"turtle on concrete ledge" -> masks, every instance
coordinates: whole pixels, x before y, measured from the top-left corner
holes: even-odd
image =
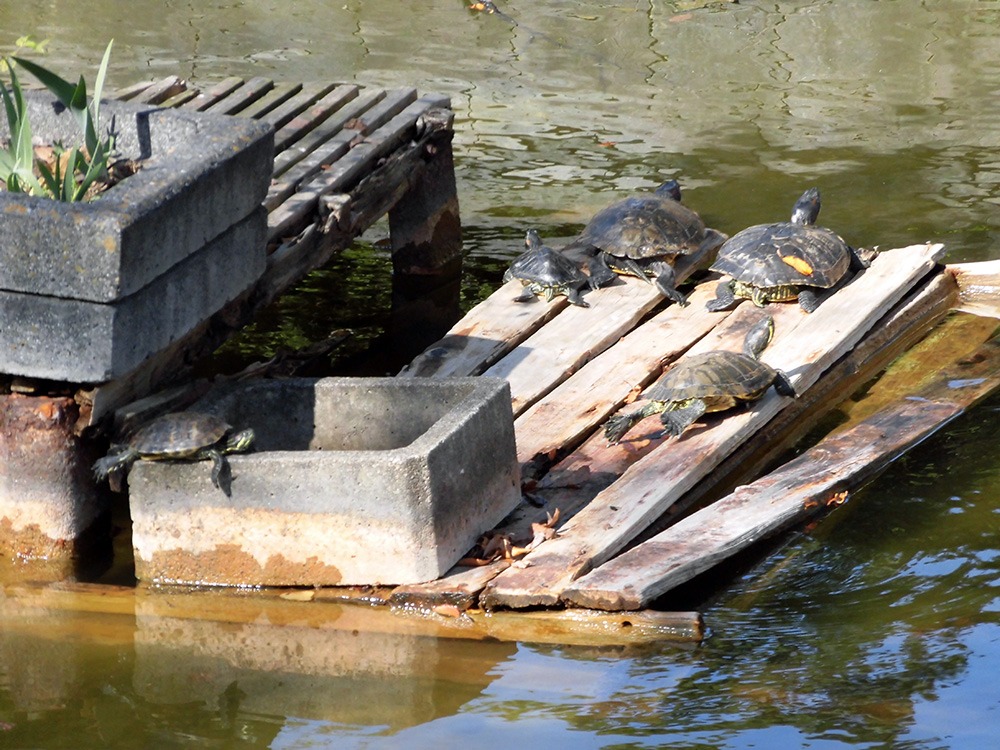
[[[213,460],[212,479],[216,487],[221,487],[220,478],[225,470],[228,476],[228,464],[224,454],[245,452],[251,449],[255,436],[252,428],[234,432],[233,427],[215,415],[193,412],[176,412],[163,415],[154,419],[135,432],[126,444],[113,446],[108,455],[97,460],[93,467],[95,478],[100,481],[129,468],[137,460],[179,460],[192,461]]]

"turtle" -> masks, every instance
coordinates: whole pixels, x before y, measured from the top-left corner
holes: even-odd
[[[617,443],[635,425],[648,416],[659,413],[665,431],[669,436],[679,437],[685,429],[705,413],[728,410],[740,403],[760,399],[772,384],[780,395],[795,397],[797,393],[786,375],[759,360],[759,356],[773,336],[773,319],[767,315],[746,333],[742,352],[719,350],[692,355],[680,361],[663,375],[647,394],[648,402],[638,410],[609,418],[604,427],[605,436],[611,444]]]
[[[518,301],[526,301],[537,295],[544,295],[547,302],[559,294],[565,295],[571,304],[583,307],[590,306],[581,296],[580,289],[588,285],[588,277],[574,262],[558,251],[544,245],[537,231],[531,228],[526,234],[526,252],[516,258],[504,274],[503,281],[508,282],[513,279],[518,279],[525,286],[523,293],[514,299]]]
[[[717,286],[715,298],[706,304],[710,311],[728,310],[741,298],[747,298],[760,307],[769,302],[798,299],[799,306],[806,312],[813,312],[827,295],[845,283],[853,273],[862,270],[867,266],[855,250],[834,232],[824,227],[815,226],[821,203],[819,190],[814,187],[805,191],[794,205],[790,221],[753,226],[739,232],[723,244],[711,269],[731,277]]]
[[[615,278],[615,273],[636,276],[651,284],[649,274],[656,275],[656,286],[664,296],[682,305],[688,304],[685,296],[676,290],[673,260],[678,256],[691,254],[706,246],[710,247],[719,242],[719,235],[706,227],[697,213],[682,204],[680,185],[676,180],[669,180],[652,193],[629,196],[609,205],[595,214],[583,231],[565,250],[587,249],[595,253],[588,266],[591,288],[607,285]]]
[[[220,477],[224,469],[229,470],[223,454],[245,452],[251,448],[255,437],[253,429],[234,432],[233,427],[221,418],[212,414],[187,411],[169,413],[154,419],[135,432],[126,444],[112,446],[108,455],[97,460],[93,466],[94,475],[100,481],[119,471],[126,470],[137,460],[185,460],[194,461],[211,459],[214,464],[212,471],[212,481],[216,487],[220,487]]]

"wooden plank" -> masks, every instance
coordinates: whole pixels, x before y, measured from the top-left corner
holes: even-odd
[[[265,205],[273,215],[278,214],[277,223],[286,217],[279,212],[280,205],[294,194],[306,181],[327,170],[364,139],[364,135],[380,128],[416,99],[416,91],[411,89],[404,89],[388,94],[384,92],[370,92],[348,107],[336,120],[341,126],[332,136],[273,183],[265,199]],[[285,214],[308,213],[315,201],[310,198],[303,207],[293,208],[284,207]],[[350,119],[345,119],[354,111]]]
[[[270,242],[275,238],[285,236],[315,211],[321,198],[339,192],[346,192],[374,167],[379,159],[401,143],[403,138],[413,127],[418,117],[430,107],[441,100],[437,96],[427,96],[415,101],[350,149],[327,169],[302,182],[293,194],[280,206],[271,211],[268,220],[268,237]],[[390,95],[383,104],[393,100]]]
[[[804,437],[833,409],[844,408],[845,394],[853,393],[875,377],[899,356],[925,336],[932,327],[948,314],[957,295],[957,289],[951,276],[942,272],[934,275],[881,319],[863,339],[817,380],[809,390],[791,403],[759,432],[752,442],[743,444],[707,475],[670,510],[672,515],[726,494],[736,486],[751,481],[773,465]],[[665,516],[641,534],[640,540],[662,531],[673,519]],[[983,342],[981,337],[973,346]]]
[[[715,296],[715,282],[701,285],[689,295],[689,307],[671,305],[585,365],[515,419],[519,460],[524,478],[537,476],[571,450],[621,406],[632,389],[646,387],[661,371],[662,366],[671,361],[714,328],[726,315],[705,310],[705,303]]]
[[[521,284],[514,279],[471,310],[442,338],[409,363],[397,376],[404,377],[450,377],[482,374],[549,322],[567,308],[568,300],[560,296],[548,303],[541,301],[518,303],[512,301],[521,291]],[[632,297],[633,302],[610,302],[604,314],[635,316],[636,305],[651,309],[664,300],[648,285],[629,279],[622,284],[602,289],[587,295],[587,300],[596,305],[600,299],[623,300]],[[531,382],[530,367],[518,367],[518,362],[528,354],[523,348],[493,373],[505,377],[518,368],[527,384]],[[711,251],[679,259],[675,265],[675,273],[679,279],[687,279]],[[593,309],[580,308],[584,322],[584,332],[602,321]],[[569,372],[590,357],[585,349],[569,357],[565,367]],[[562,339],[556,339],[557,346],[568,337],[573,340],[581,333],[581,329],[563,329]],[[534,402],[540,394],[525,392],[519,411]],[[544,352],[540,350],[531,355],[537,365],[545,359]],[[567,256],[582,262],[586,258],[581,252],[569,252]],[[543,346],[553,345],[553,335],[543,334]],[[613,318],[607,322],[614,328],[621,329]],[[726,237],[717,232],[721,244]]]
[[[270,123],[277,131],[314,105],[321,99],[337,87],[335,83],[310,83],[302,86],[301,90],[293,96],[259,118],[262,121]]]
[[[198,89],[194,88],[188,88],[159,103],[159,106],[167,108],[180,108],[186,103],[195,99],[200,93]]]
[[[303,88],[301,83],[275,83],[267,92],[244,107],[237,112],[231,112],[229,107],[225,108],[227,113],[255,119],[260,119],[298,93]]]
[[[564,600],[588,608],[622,610],[639,609],[671,589],[764,538],[806,520],[844,501],[847,492],[860,486],[898,456],[1000,386],[1000,342],[988,341],[972,356],[945,371],[930,386],[898,401],[848,430],[827,438],[777,471],[682,520],[660,534],[577,580],[563,592]]]
[[[153,81],[143,81],[115,90],[108,95],[110,99],[114,99],[124,101],[130,100],[156,83]]]
[[[279,590],[251,591],[217,590],[193,591],[177,587],[138,588],[67,582],[54,584],[20,583],[2,586],[0,597],[13,607],[114,614],[134,617],[213,621],[236,624],[305,627],[329,631],[377,633],[407,636],[602,646],[666,642],[694,642],[703,638],[703,623],[698,612],[639,612],[622,615],[585,611],[489,614],[478,612],[439,614],[424,609],[371,606],[323,598],[324,591]]]
[[[300,182],[334,161],[346,152],[352,139],[358,136],[359,131],[350,127],[350,138],[343,135],[336,141],[332,140],[342,133],[346,125],[362,123],[363,114],[384,100],[387,92],[380,90],[363,90],[340,111],[295,144],[276,156],[274,167],[275,184],[269,191],[265,204],[273,208],[290,195]]]
[[[514,347],[501,359],[481,373],[486,376],[505,378],[511,385],[513,415],[518,416],[540,398],[630,331],[652,311],[668,302],[653,285],[631,278],[620,283],[586,294],[589,308],[563,304],[559,314],[537,332]],[[682,259],[675,268],[676,283],[681,283],[700,265],[705,264],[718,244]],[[526,303],[510,302],[511,305],[545,304],[544,300],[536,297]],[[515,289],[520,282],[514,281]]]
[[[176,76],[170,76],[144,89],[131,98],[131,101],[138,103],[158,104],[186,90],[187,86],[186,82]]]
[[[605,490],[562,528],[560,537],[543,543],[526,557],[526,566],[505,571],[487,585],[481,598],[486,608],[554,606],[572,581],[613,556],[731,452],[779,412],[786,401],[772,390],[750,410],[728,416],[708,429],[690,429],[681,439],[667,443],[635,462],[619,480]],[[939,245],[918,245],[882,253],[869,269],[809,315],[792,305],[781,306],[781,315],[789,309],[802,319],[792,332],[776,325],[776,337],[762,359],[786,372],[798,392],[804,392],[919,280],[930,272],[944,248]]]
[[[260,99],[273,89],[275,83],[270,79],[263,77],[254,77],[246,82],[238,89],[227,96],[205,104],[202,111],[209,111],[222,114],[235,115],[240,114],[242,110]]]
[[[199,111],[204,111],[216,105],[223,99],[239,89],[245,83],[241,77],[232,76],[225,79],[196,94],[195,97],[180,104],[183,108]]]
[[[338,86],[320,99],[312,106],[289,121],[275,133],[275,151],[280,154],[307,135],[315,130],[348,102],[354,100],[358,95],[359,87],[351,84],[347,84]],[[276,169],[273,174],[277,174]]]
[[[983,316],[1000,318],[1000,260],[958,264],[949,264],[948,269],[954,276],[959,288],[959,300],[956,306],[957,310]]]

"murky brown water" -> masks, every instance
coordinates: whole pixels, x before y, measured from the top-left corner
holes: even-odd
[[[470,11],[465,0],[213,3],[160,1],[143,3],[76,1],[0,4],[1,45],[24,33],[51,40],[48,64],[68,74],[96,64],[109,36],[116,38],[111,84],[177,74],[206,84],[232,74],[289,80],[332,79],[449,93],[457,113],[455,148],[467,258],[463,305],[493,289],[531,224],[549,240],[570,236],[598,208],[623,191],[677,177],[685,185],[685,201],[723,232],[784,217],[805,186],[818,185],[825,196],[822,220],[854,244],[889,247],[931,240],[946,242],[952,260],[1000,258],[1000,104],[1000,3],[995,0],[768,2],[754,0],[690,10],[682,2],[502,2],[509,18]],[[987,747],[1000,732],[994,674],[1000,662],[1000,461],[997,457],[999,400],[992,399],[913,451],[834,516],[743,575],[705,611],[712,635],[699,650],[657,649],[625,653],[527,645],[472,643],[398,635],[372,639],[331,637],[314,627],[175,622],[137,610],[116,615],[76,613],[0,599],[0,747],[166,747],[194,745],[295,748],[322,746],[421,747],[504,741],[529,747],[571,740],[578,747]],[[387,318],[389,265],[383,250],[366,243],[278,310],[251,345],[302,337],[302,344],[346,325],[373,337]]]

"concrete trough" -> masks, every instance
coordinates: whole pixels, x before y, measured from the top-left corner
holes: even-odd
[[[246,586],[269,585],[350,585],[414,583],[438,578],[470,549],[480,535],[500,522],[520,501],[520,478],[516,454],[509,386],[503,379],[478,377],[441,379],[343,378],[264,380],[226,386],[212,392],[193,408],[221,415],[239,429],[252,426],[259,436],[255,453],[229,456],[233,476],[228,496],[211,483],[211,463],[137,462],[128,475],[137,576],[145,581]]]
[[[88,203],[66,203],[42,197],[0,191],[0,349],[0,373],[80,383],[96,383],[122,378],[152,355],[166,347],[257,282],[266,265],[266,213],[261,206],[270,182],[274,146],[272,126],[254,120],[111,101],[101,103],[101,129],[111,128],[119,157],[140,161],[142,168]],[[73,116],[50,95],[31,91],[26,100],[33,132],[42,142],[79,146],[80,136]],[[6,127],[0,107],[0,130]]]

